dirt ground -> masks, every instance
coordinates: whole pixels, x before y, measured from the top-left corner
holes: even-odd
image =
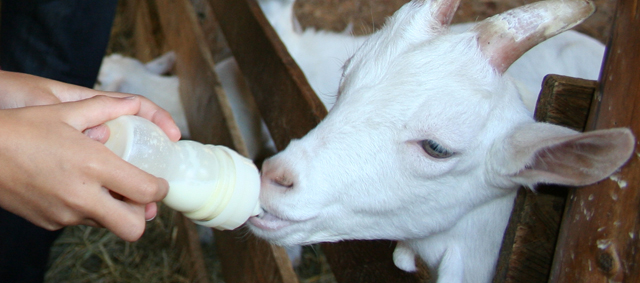
[[[110,233],[102,229],[82,227],[70,227],[57,242],[51,260],[51,270],[47,275],[46,282],[186,282],[186,278],[180,274],[178,257],[172,254],[172,246],[175,241],[172,225],[173,214],[169,212],[162,215],[149,224],[147,231],[139,242],[130,244],[118,239]],[[296,15],[303,27],[313,27],[319,29],[342,31],[349,26],[354,34],[364,34],[372,32],[383,24],[387,17],[409,0],[301,0],[296,3]],[[482,0],[474,1],[464,0],[454,18],[454,23],[481,20],[494,14],[534,1],[528,0]],[[605,44],[608,39],[610,26],[615,6],[613,0],[595,0],[598,9],[596,13],[576,29],[598,39]],[[335,282],[318,247],[306,247],[302,267],[297,270],[301,282]],[[125,14],[119,13],[115,22],[109,49],[109,53],[114,52],[126,54],[134,54],[130,49],[133,45],[130,41],[132,27],[126,25],[132,21],[124,18]],[[216,262],[213,245],[204,245],[203,249],[210,272],[212,282],[223,282],[219,272],[220,264]],[[120,7],[126,6],[131,1],[121,0]]]

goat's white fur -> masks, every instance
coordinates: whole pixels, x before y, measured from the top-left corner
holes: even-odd
[[[432,8],[443,2],[414,0],[399,10],[380,31],[371,36],[345,65],[343,78],[338,90],[340,96],[327,117],[302,139],[292,141],[284,151],[266,161],[263,167],[261,202],[265,212],[261,217],[250,219],[250,226],[257,235],[281,245],[305,244],[346,239],[383,239],[400,240],[393,259],[401,269],[414,270],[414,251],[428,264],[438,282],[490,282],[504,231],[518,186],[545,183],[584,185],[605,178],[625,162],[633,151],[634,139],[628,129],[614,129],[581,134],[563,127],[533,122],[531,110],[543,75],[554,71],[594,79],[597,75],[602,54],[602,46],[572,32],[538,45],[542,50],[525,64],[514,63],[507,73],[520,79],[518,83],[500,71],[507,63],[493,50],[485,54],[478,41],[484,31],[451,32],[437,20]],[[455,154],[449,158],[437,159],[428,155],[419,144],[424,140],[432,140]],[[574,50],[583,48],[578,42],[586,45],[591,57],[588,74],[571,73],[584,60]],[[579,1],[549,1],[530,12],[545,12],[564,5],[584,5]],[[555,57],[541,60],[540,53],[549,53]],[[578,20],[567,25],[554,27],[556,32],[567,28]],[[566,60],[573,61],[576,65],[556,64]],[[523,74],[510,72],[515,69],[526,70]],[[566,15],[554,15],[553,21]],[[545,68],[560,65],[556,70]]]

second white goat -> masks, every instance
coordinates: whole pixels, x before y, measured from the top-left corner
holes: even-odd
[[[179,95],[179,79],[175,76],[168,76],[162,75],[169,72],[175,64],[176,56],[174,52],[167,52],[161,56],[145,64],[135,59],[117,54],[111,54],[103,59],[97,80],[96,89],[106,91],[114,91],[142,95],[146,97],[170,113],[182,133],[183,138],[189,138],[189,131],[185,113]]]

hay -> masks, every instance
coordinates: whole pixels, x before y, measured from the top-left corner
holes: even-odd
[[[53,246],[50,262],[50,268],[45,277],[45,282],[189,282],[188,276],[182,274],[180,258],[176,253],[176,228],[173,222],[175,212],[165,207],[157,218],[147,223],[147,228],[145,233],[139,241],[132,243],[122,240],[107,230],[85,226],[68,227]]]
[[[177,226],[174,222],[176,212],[167,207],[161,207],[160,213],[156,219],[147,223],[146,231],[139,241],[131,243],[124,241],[105,229],[83,226],[68,227],[54,244],[51,254],[50,267],[45,276],[45,282],[101,282],[105,283],[116,282],[163,282],[170,283],[190,282],[189,277],[182,268],[185,264],[176,243]],[[300,265],[296,269],[300,283],[332,283],[336,282],[323,254],[317,245],[304,246]],[[223,283],[220,261],[217,259],[214,242],[205,242],[201,245],[210,282],[215,283]]]

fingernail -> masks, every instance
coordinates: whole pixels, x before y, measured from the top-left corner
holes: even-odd
[[[123,97],[120,99],[126,99],[131,100],[136,98],[138,96],[132,95],[130,96]]]
[[[148,222],[152,221],[156,218],[157,214],[155,215],[149,219],[146,219],[147,223]]]

